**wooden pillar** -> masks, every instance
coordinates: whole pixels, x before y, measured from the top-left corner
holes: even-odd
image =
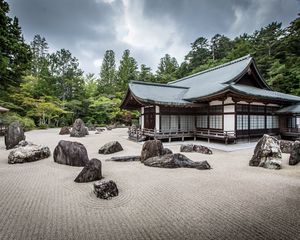
[[[159,106],[155,106],[155,127],[156,131],[160,131],[160,108]]]
[[[141,107],[141,111],[140,122],[141,129],[144,129],[144,107]]]

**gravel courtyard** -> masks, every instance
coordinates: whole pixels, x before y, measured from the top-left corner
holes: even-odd
[[[102,169],[105,180],[114,180],[119,188],[119,196],[110,200],[97,199],[92,192],[92,183],[75,183],[74,179],[82,168],[62,165],[53,162],[53,157],[35,162],[11,165],[6,162],[9,151],[5,150],[3,137],[0,137],[0,239],[18,239],[22,240],[47,239],[59,240],[78,239],[224,239],[232,240],[239,239],[282,239],[293,240],[300,239],[300,165],[292,166],[287,165],[289,154],[283,154],[283,169],[277,171],[247,166],[254,148],[228,152],[213,149],[213,155],[205,155],[197,153],[184,153],[193,160],[208,160],[213,169],[204,171],[193,169],[164,169],[147,167],[138,162],[123,163],[102,161]],[[125,150],[110,156],[132,155],[140,153],[142,144],[126,140],[126,129],[116,129],[96,135],[92,132],[86,138],[72,138],[58,135],[59,129],[37,130],[26,133],[27,140],[35,143],[49,146],[52,152],[60,139],[82,142],[88,150],[89,158],[96,158],[103,160],[110,157],[98,154],[98,149],[105,143],[112,140],[118,140]],[[178,153],[181,142],[173,143],[167,147]]]

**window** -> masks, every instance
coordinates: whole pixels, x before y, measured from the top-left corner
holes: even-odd
[[[297,128],[296,119],[296,117],[290,117],[287,119],[288,127],[289,128]]]
[[[237,130],[248,130],[248,115],[237,115]]]
[[[267,116],[267,129],[270,129],[279,128],[279,125],[278,116]]]
[[[178,129],[179,119],[177,118],[180,118],[176,115],[170,115],[170,130],[173,131],[177,131]]]
[[[201,116],[197,116],[197,127],[200,128],[208,128],[208,116],[206,115],[199,115]]]
[[[181,115],[180,118],[180,130],[185,131],[193,131],[195,128],[195,118],[194,116],[186,115]]]
[[[264,106],[254,105],[250,105],[250,112],[255,113],[264,113],[265,111],[265,107]]]
[[[263,115],[250,115],[250,129],[264,129],[265,127],[265,116]]]
[[[162,115],[161,118],[161,130],[164,131],[177,131],[178,129],[178,116],[176,115]]]
[[[221,105],[216,105],[214,106],[210,106],[210,109],[209,109],[211,113],[222,113],[223,111],[223,106]]]
[[[224,128],[222,126],[223,124],[222,119],[222,115],[210,115],[209,118],[210,122],[209,120],[209,128],[216,129],[220,129]]]
[[[238,104],[236,107],[236,111],[239,112],[244,113],[248,113],[248,106],[250,105],[246,105]]]

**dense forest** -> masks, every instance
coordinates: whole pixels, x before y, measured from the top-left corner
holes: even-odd
[[[244,34],[231,39],[223,35],[217,34],[210,39],[203,37],[197,38],[191,45],[190,51],[186,54],[185,59],[182,63],[178,63],[176,59],[168,54],[162,57],[155,72],[149,67],[144,64],[139,65],[128,49],[124,51],[118,65],[113,50],[107,50],[104,55],[102,64],[99,68],[99,77],[92,74],[84,74],[80,68],[78,59],[67,49],[62,49],[56,52],[49,52],[48,44],[45,38],[39,35],[34,36],[31,42],[25,42],[18,19],[8,17],[9,6],[4,0],[0,0],[0,106],[9,108],[10,112],[0,116],[0,124],[18,120],[29,130],[36,127],[44,128],[71,124],[75,118],[81,118],[88,124],[97,124],[120,123],[130,124],[132,120],[137,118],[137,112],[130,112],[119,109],[120,104],[125,93],[129,80],[136,80],[163,83],[189,75],[237,58],[250,54],[254,57],[263,76],[271,87],[275,90],[300,96],[300,20],[299,16],[284,29],[281,23],[273,22],[250,35]]]

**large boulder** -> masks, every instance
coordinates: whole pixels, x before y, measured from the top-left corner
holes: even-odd
[[[201,170],[209,169],[211,168],[208,162],[207,161],[195,162],[185,156],[185,155],[178,153],[174,154],[167,154],[162,156],[158,156],[146,159],[143,163],[147,166],[165,168],[195,168]]]
[[[159,140],[147,140],[143,145],[141,153],[141,162],[143,162],[147,159],[149,158],[163,155],[163,145],[161,141]]]
[[[123,162],[139,161],[140,161],[141,157],[139,156],[135,156],[136,155],[132,156],[127,156],[113,157],[109,159],[105,160],[108,161]]]
[[[85,182],[89,182],[98,180],[102,179],[102,172],[101,165],[101,161],[97,159],[91,159],[87,164],[82,170],[79,174],[74,181],[80,183]]]
[[[8,158],[8,163],[10,164],[21,163],[37,161],[42,159],[47,158],[51,155],[50,149],[48,147],[44,146],[37,145],[33,144],[31,144],[21,147],[15,149],[10,152]]]
[[[180,152],[196,152],[204,154],[212,154],[212,150],[209,148],[202,145],[188,144],[184,144],[180,146]]]
[[[121,145],[118,141],[111,141],[113,142],[109,142],[104,145],[100,148],[98,152],[100,153],[98,154],[111,154],[117,152],[124,150],[123,149]]]
[[[62,164],[73,166],[85,166],[89,161],[87,151],[83,144],[76,142],[67,141],[61,140],[56,147],[53,154],[54,159],[54,163],[55,162]]]
[[[25,140],[24,130],[23,129],[21,125],[17,122],[12,122],[8,127],[8,128],[5,135],[5,140],[6,150],[11,149],[17,145],[20,141]]]
[[[257,166],[266,168],[271,169],[279,169],[281,168],[282,156],[279,141],[275,138],[266,134],[258,141],[258,142],[255,148],[254,153],[250,161],[249,162],[249,166]]]
[[[295,141],[293,145],[293,147],[291,151],[289,161],[289,165],[295,165],[299,163],[300,161],[300,141]]]
[[[282,140],[278,141],[280,142],[280,148],[283,154],[284,153],[289,153],[287,154],[291,153],[291,150],[292,152],[294,142],[292,141]]]
[[[113,197],[118,196],[118,190],[117,186],[115,182],[110,180],[111,181],[98,181],[95,183],[94,184],[94,192],[98,198],[105,199],[110,199]]]
[[[70,130],[69,127],[65,126],[63,127],[62,127],[59,133],[59,135],[69,135],[70,134]]]
[[[76,119],[73,125],[70,135],[72,137],[83,137],[87,135],[87,130],[85,126],[83,121],[80,119]]]

